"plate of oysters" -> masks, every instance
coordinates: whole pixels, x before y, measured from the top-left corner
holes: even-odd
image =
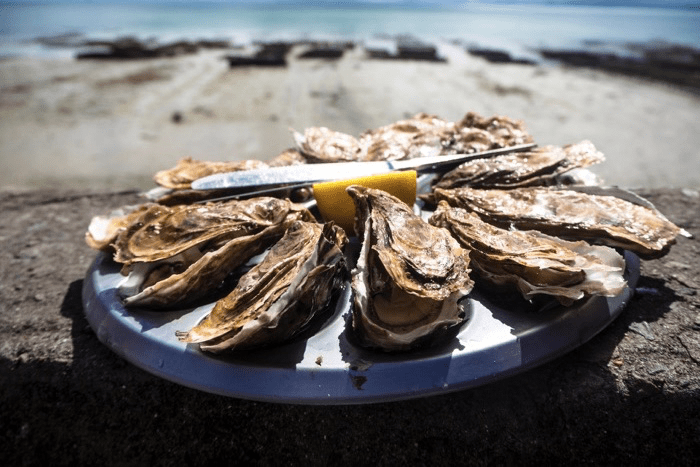
[[[508,148],[534,142],[522,122],[501,116],[486,117],[470,112],[455,123],[425,113],[353,136],[321,127],[294,134],[295,146],[270,161],[215,162],[186,159],[154,176],[159,187],[146,194],[143,204],[119,207],[111,213],[93,218],[85,235],[88,245],[98,252],[83,284],[84,311],[99,340],[128,361],[160,377],[207,392],[255,400],[307,404],[347,404],[399,400],[471,388],[533,368],[585,343],[612,322],[630,300],[639,275],[639,260],[664,256],[679,235],[688,234],[664,217],[651,203],[626,190],[603,186],[589,167],[605,159],[590,141],[507,152]],[[460,154],[478,155],[453,168],[419,176],[413,206],[381,188],[352,184],[345,190],[354,208],[354,220],[343,227],[320,212],[311,188],[283,187],[263,193],[235,194],[235,187],[207,190],[192,188],[195,181],[208,176],[299,165],[396,161]]]

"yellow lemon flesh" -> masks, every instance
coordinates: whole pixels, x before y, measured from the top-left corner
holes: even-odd
[[[416,171],[410,170],[337,181],[318,183],[313,185],[313,191],[319,210],[325,221],[333,221],[345,230],[348,235],[354,235],[355,206],[351,198],[346,192],[346,188],[352,185],[360,185],[365,187],[383,190],[398,198],[409,206],[413,206],[416,198],[416,184],[417,176]]]

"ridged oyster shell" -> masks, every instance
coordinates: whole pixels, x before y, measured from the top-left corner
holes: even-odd
[[[541,186],[554,185],[562,174],[574,169],[583,168],[602,162],[604,158],[603,154],[598,151],[590,141],[584,141],[562,147],[554,146],[545,146],[536,148],[529,151],[513,153],[470,161],[463,164],[444,175],[434,187],[449,189],[467,186],[474,188],[510,188],[537,185]]]
[[[135,222],[149,206],[139,205],[137,206],[124,206],[114,210],[105,216],[94,216],[91,221],[85,234],[85,240],[88,246],[92,249],[114,253],[113,243],[121,232],[125,230]]]
[[[262,252],[281,237],[290,225],[297,220],[313,221],[313,216],[303,207],[284,200],[273,198],[255,198],[250,200],[171,207],[156,205],[144,205],[134,213],[112,219],[112,223],[119,227],[119,233],[111,244],[115,250],[114,261],[125,264],[121,272],[128,277],[119,285],[119,293],[126,305],[158,308],[173,307],[190,303],[208,295],[219,287],[228,274],[254,256]]]
[[[352,275],[353,302],[352,326],[361,345],[389,351],[401,351],[427,344],[464,321],[465,313],[461,301],[473,289],[473,282],[469,277],[469,255],[446,230],[432,226],[413,213],[410,207],[386,192],[354,185],[347,189],[356,206],[355,230],[362,243],[358,261]]]
[[[365,160],[393,160],[410,159],[419,157],[440,155],[444,149],[454,137],[455,131],[455,125],[433,115],[425,114],[419,114],[409,119],[402,120],[374,129],[365,131],[360,137],[365,153]]]
[[[288,200],[269,197],[260,197],[247,200],[170,207],[152,204],[144,207],[139,218],[120,234],[114,242],[116,252],[114,260],[121,263],[148,262],[171,257],[196,245],[218,246],[232,239],[258,232],[267,227],[279,225],[291,215],[306,220],[312,220],[313,216],[302,206],[292,203]]]
[[[460,244],[470,251],[470,258],[474,271],[485,280],[497,285],[514,285],[527,300],[540,293],[553,296],[562,304],[569,305],[574,301],[591,295],[614,296],[622,292],[626,284],[624,277],[625,261],[614,249],[603,246],[593,246],[583,241],[570,242],[535,231],[506,230],[491,225],[481,220],[477,215],[460,208],[452,208],[443,200],[429,220],[430,224],[447,229]]]
[[[580,239],[629,250],[646,259],[657,258],[668,252],[677,235],[684,232],[663,216],[647,201],[629,192],[618,189],[604,189],[596,187],[584,187],[575,189],[549,188],[520,188],[508,190],[481,190],[465,187],[449,190],[437,188],[433,191],[436,201],[445,200],[453,207],[461,207],[476,213],[489,223],[505,228],[513,227],[523,230],[537,230],[550,235],[571,239]]]
[[[323,127],[308,127],[303,134],[295,132],[294,136],[298,149],[309,163],[394,160],[410,159],[419,157],[461,153],[468,153],[532,142],[532,138],[525,130],[522,122],[499,116],[485,118],[471,112],[458,122],[449,122],[436,116],[423,113],[378,128],[365,131],[359,138]]]
[[[175,189],[189,189],[193,181],[206,176],[218,173],[222,173],[265,168],[269,165],[261,161],[253,160],[231,161],[226,162],[208,161],[202,161],[189,158],[184,158],[179,161],[175,167],[157,172],[154,176],[154,181],[159,185],[166,188]]]
[[[269,167],[275,167],[297,165],[308,163],[306,159],[296,148],[290,148],[283,151],[277,156],[268,162]]]
[[[364,132],[360,138],[360,143],[366,154],[363,160],[392,160],[411,159],[419,157],[478,152],[486,150],[533,142],[532,138],[527,132],[522,122],[501,116],[483,117],[473,112],[469,112],[459,122],[450,122],[433,115],[421,113],[407,119]]]
[[[192,182],[198,179],[212,174],[260,169],[281,166],[302,164],[307,162],[298,150],[292,148],[281,152],[278,156],[267,163],[255,160],[230,161],[226,162],[200,161],[189,158],[181,159],[176,166],[170,169],[155,173],[154,179],[160,186],[145,193],[145,197],[150,201],[169,206],[185,204],[191,204],[221,198],[229,198],[233,195],[240,195],[245,196],[247,190],[237,190],[229,188],[214,190],[195,190],[191,189]],[[277,197],[289,197],[286,192]]]
[[[300,152],[308,162],[313,163],[351,162],[365,160],[362,148],[359,141],[353,136],[324,127],[310,127],[305,130],[303,134],[296,132],[293,135],[298,148]]]
[[[343,251],[347,238],[343,230],[331,223],[323,225],[305,222],[295,222],[282,239],[277,242],[262,261],[241,277],[235,289],[226,297],[217,302],[210,314],[188,332],[178,332],[177,336],[182,342],[199,343],[201,350],[212,352],[258,347],[279,343],[290,339],[307,325],[315,315],[327,307],[333,295],[344,283],[347,273],[345,257]]]

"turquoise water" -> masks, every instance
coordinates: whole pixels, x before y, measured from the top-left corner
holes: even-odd
[[[0,3],[0,54],[49,54],[58,52],[31,42],[32,38],[69,33],[79,33],[91,38],[110,38],[127,35],[143,38],[157,37],[162,41],[178,39],[223,38],[243,43],[259,39],[288,38],[333,38],[363,40],[379,35],[409,34],[430,40],[460,40],[470,43],[513,50],[539,46],[578,47],[584,41],[602,41],[616,43],[662,40],[700,47],[700,10],[531,5],[515,6],[468,4],[460,9],[348,8],[289,7],[285,8],[239,7],[228,4],[180,4],[175,6],[157,5],[54,4],[40,5]]]

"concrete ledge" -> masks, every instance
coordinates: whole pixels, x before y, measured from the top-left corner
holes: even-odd
[[[80,298],[83,277],[95,254],[82,241],[90,218],[124,204],[141,202],[135,192],[107,193],[64,191],[0,192],[0,246],[0,427],[5,464],[198,464],[250,462],[261,464],[282,464],[300,460],[309,465],[406,464],[460,465],[465,464],[518,464],[656,462],[690,466],[697,457],[700,434],[700,254],[700,198],[695,190],[636,190],[654,203],[666,216],[696,236],[692,239],[681,238],[664,259],[643,262],[636,296],[620,317],[602,333],[574,352],[521,375],[472,390],[404,402],[357,406],[315,407],[259,403],[216,396],[191,390],[156,378],[132,366],[100,344],[84,317]]]

